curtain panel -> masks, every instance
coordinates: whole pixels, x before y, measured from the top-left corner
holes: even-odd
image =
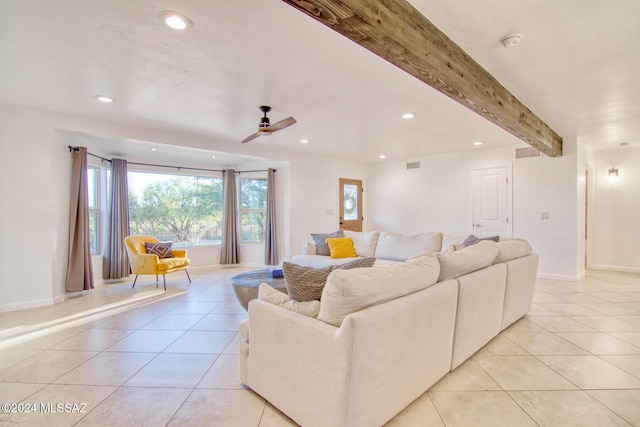
[[[275,180],[275,170],[270,168],[269,167],[267,174],[267,194],[266,205],[265,232],[265,265],[277,265],[279,261],[277,251],[276,225]]]
[[[66,292],[78,292],[94,288],[91,255],[89,217],[87,171],[87,147],[72,148],[72,170],[69,237],[69,255],[65,286]]]
[[[107,245],[104,256],[103,275],[103,279],[117,279],[130,276],[130,267],[125,247],[124,239],[130,234],[129,221],[128,191],[127,172],[127,162],[123,159],[112,159],[111,168],[111,183],[109,221]]]
[[[223,171],[223,215],[222,240],[220,258],[220,264],[237,264],[240,262],[239,257],[239,241],[238,214],[238,209],[236,185],[236,173],[234,169],[227,169]]]

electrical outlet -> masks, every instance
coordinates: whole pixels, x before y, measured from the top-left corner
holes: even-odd
[[[549,212],[540,212],[540,220],[548,220],[549,218]]]
[[[334,215],[334,210],[330,209],[329,208],[326,212],[327,215]]]

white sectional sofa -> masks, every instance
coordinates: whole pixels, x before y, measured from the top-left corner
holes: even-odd
[[[260,299],[249,302],[249,318],[241,327],[242,340],[239,345],[240,380],[296,422],[305,427],[380,426],[393,417],[450,371],[457,367],[504,329],[528,312],[531,304],[539,259],[525,240],[484,241],[457,251],[449,245],[461,244],[461,238],[434,233],[411,240],[407,235],[386,235],[397,243],[401,242],[404,250],[388,253],[389,247],[376,248],[384,234],[379,232],[377,245],[363,249],[385,257],[379,266],[333,271],[329,276],[320,301],[320,312],[316,319]],[[310,263],[317,267],[331,261],[330,257],[312,255],[308,246],[307,253],[292,260]],[[436,251],[411,245],[419,241],[427,245],[439,240]],[[445,243],[450,251],[441,252]],[[363,234],[353,239],[371,237]],[[407,248],[415,252],[412,257]]]

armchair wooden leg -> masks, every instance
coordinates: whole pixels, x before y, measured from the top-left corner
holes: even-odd
[[[166,292],[166,274],[163,274],[163,279],[164,289]]]
[[[191,283],[191,279],[187,269],[185,269],[185,274],[186,272],[189,282],[190,283]]]
[[[138,276],[137,274],[134,280],[132,288],[134,288],[138,277]]]

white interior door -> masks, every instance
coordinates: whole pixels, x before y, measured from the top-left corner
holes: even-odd
[[[511,236],[511,231],[509,216],[511,209],[508,172],[507,166],[500,167],[474,170],[473,181],[474,190],[473,193],[473,233],[477,236]]]

